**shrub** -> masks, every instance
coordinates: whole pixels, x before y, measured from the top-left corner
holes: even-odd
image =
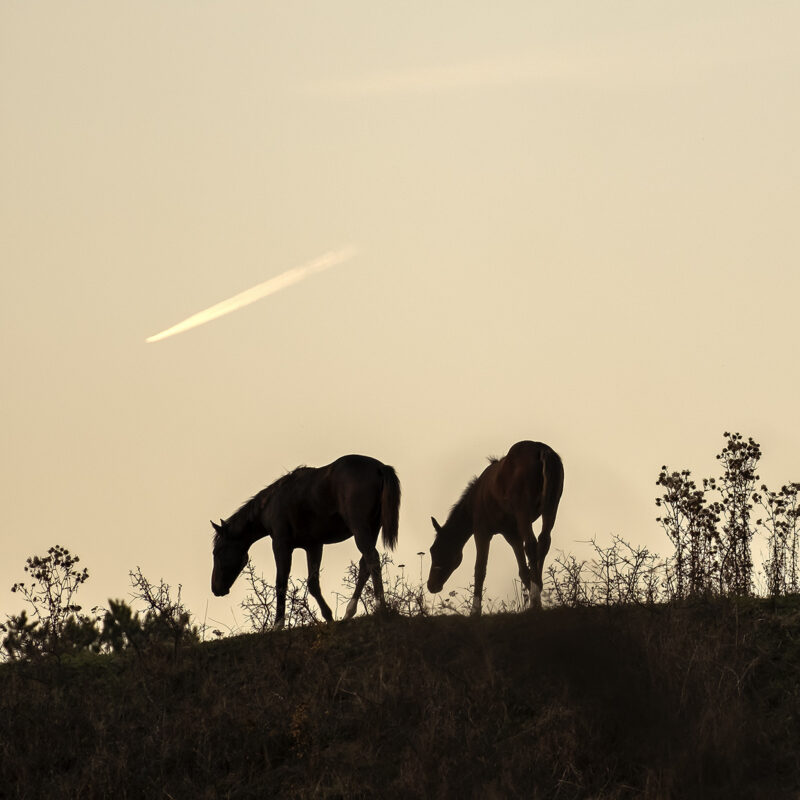
[[[800,492],[800,483],[792,483],[781,487],[779,492],[770,492],[765,484],[760,487],[763,494],[755,493],[752,500],[764,510],[765,516],[755,523],[766,532],[768,551],[764,566],[768,595],[775,597],[800,591],[800,579],[798,559],[800,556],[798,539],[800,535],[800,504],[797,499]]]
[[[152,583],[142,574],[141,567],[129,572],[134,598],[145,604],[143,615],[135,611],[123,600],[109,600],[109,609],[104,616],[100,640],[112,652],[121,652],[131,648],[139,654],[154,648],[170,647],[176,655],[181,646],[198,642],[200,637],[198,628],[191,623],[191,615],[181,602],[181,584],[177,589],[176,596],[173,600],[171,587],[161,579],[158,585]]]
[[[269,583],[263,576],[256,573],[252,561],[248,561],[243,573],[251,591],[240,604],[254,632],[263,632],[271,629],[275,619],[276,590],[274,585]],[[307,582],[302,579],[295,579],[290,577],[287,584],[286,605],[284,627],[291,628],[321,622],[316,607],[312,606],[313,598],[309,597]]]
[[[0,626],[0,654],[6,660],[29,660],[47,656],[59,657],[85,652],[121,652],[131,648],[139,653],[148,648],[168,644],[175,653],[181,645],[199,641],[198,627],[192,625],[190,613],[181,603],[179,584],[176,599],[171,598],[171,587],[162,580],[158,585],[150,583],[138,568],[130,573],[134,599],[145,603],[143,616],[123,600],[109,600],[109,608],[102,617],[93,609],[91,617],[81,613],[81,606],[76,603],[77,590],[89,579],[88,569],[76,566],[80,560],[61,545],[49,548],[46,556],[33,556],[27,559],[25,569],[32,581],[13,584],[12,592],[21,594],[32,608],[32,618],[25,610],[9,617]]]
[[[11,592],[21,594],[32,610],[32,619],[24,610],[18,615],[9,617],[0,627],[5,636],[2,641],[2,651],[5,658],[10,660],[29,659],[45,654],[62,655],[72,651],[94,647],[97,638],[94,634],[97,617],[81,614],[82,607],[75,602],[77,591],[89,578],[88,570],[77,566],[81,559],[60,544],[48,549],[46,556],[33,555],[27,559],[24,571],[29,574],[31,580],[14,583]]]

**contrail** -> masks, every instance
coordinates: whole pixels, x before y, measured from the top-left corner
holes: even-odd
[[[236,295],[197,313],[167,329],[145,339],[147,343],[155,342],[204,324],[241,308],[298,282],[313,274],[324,270],[348,260],[356,254],[357,250],[353,245],[340,250],[329,252],[312,261],[284,272]]]

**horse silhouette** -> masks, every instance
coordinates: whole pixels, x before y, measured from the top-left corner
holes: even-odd
[[[560,456],[546,444],[523,440],[512,446],[505,457],[491,460],[482,474],[470,482],[442,526],[431,516],[436,535],[431,550],[431,567],[427,584],[429,592],[438,593],[462,560],[464,546],[473,534],[477,546],[472,613],[480,615],[483,588],[491,538],[496,533],[501,534],[511,546],[515,554],[525,595],[530,591],[530,604],[541,606],[543,564],[550,546],[551,534],[563,488],[564,472]],[[542,530],[537,543],[531,525],[542,516]]]
[[[360,455],[346,455],[326,466],[315,468],[302,466],[278,479],[241,506],[233,515],[217,524],[211,523],[214,529],[212,591],[217,596],[227,595],[233,583],[247,563],[249,547],[256,541],[271,535],[276,567],[276,614],[274,628],[280,628],[284,625],[286,592],[293,551],[297,548],[306,550],[308,567],[308,590],[316,600],[326,622],[334,619],[331,610],[321,595],[319,577],[323,546],[353,537],[361,554],[355,591],[346,608],[345,620],[353,616],[367,578],[371,575],[379,607],[385,605],[379,557],[376,547],[378,532],[382,528],[384,546],[392,550],[397,542],[400,498],[400,484],[394,469],[373,458]]]

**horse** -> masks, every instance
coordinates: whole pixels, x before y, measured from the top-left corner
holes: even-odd
[[[361,555],[354,594],[346,608],[344,620],[355,614],[360,596],[367,579],[371,575],[379,608],[385,606],[379,555],[375,545],[381,528],[384,547],[393,549],[397,541],[401,487],[394,469],[371,457],[360,455],[346,455],[325,466],[316,468],[301,466],[280,478],[255,495],[226,520],[211,524],[214,529],[211,588],[214,596],[225,596],[248,561],[248,551],[253,542],[271,535],[276,568],[276,614],[274,628],[279,629],[284,625],[286,592],[293,551],[297,548],[306,550],[308,569],[308,590],[316,600],[326,621],[333,621],[333,613],[321,595],[319,579],[323,545],[341,542],[353,536]]]
[[[490,460],[489,466],[469,483],[458,502],[454,505],[444,525],[430,517],[437,535],[430,549],[431,565],[427,586],[431,593],[438,593],[462,560],[464,545],[474,534],[476,545],[476,557],[472,614],[480,615],[490,542],[494,533],[500,533],[511,546],[515,554],[525,595],[530,591],[530,606],[541,607],[543,564],[551,543],[551,534],[563,488],[564,473],[561,457],[546,444],[530,441],[520,441],[512,446],[504,458]],[[538,542],[532,531],[532,525],[541,515],[542,527]]]

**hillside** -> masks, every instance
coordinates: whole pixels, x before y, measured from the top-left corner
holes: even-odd
[[[348,623],[231,638],[173,651],[0,665],[0,797],[135,798],[310,798],[413,797],[441,798],[796,797],[800,786],[800,600],[794,596],[777,607],[766,601],[687,606],[555,609],[533,614],[487,616],[479,620],[458,617],[358,619]]]

